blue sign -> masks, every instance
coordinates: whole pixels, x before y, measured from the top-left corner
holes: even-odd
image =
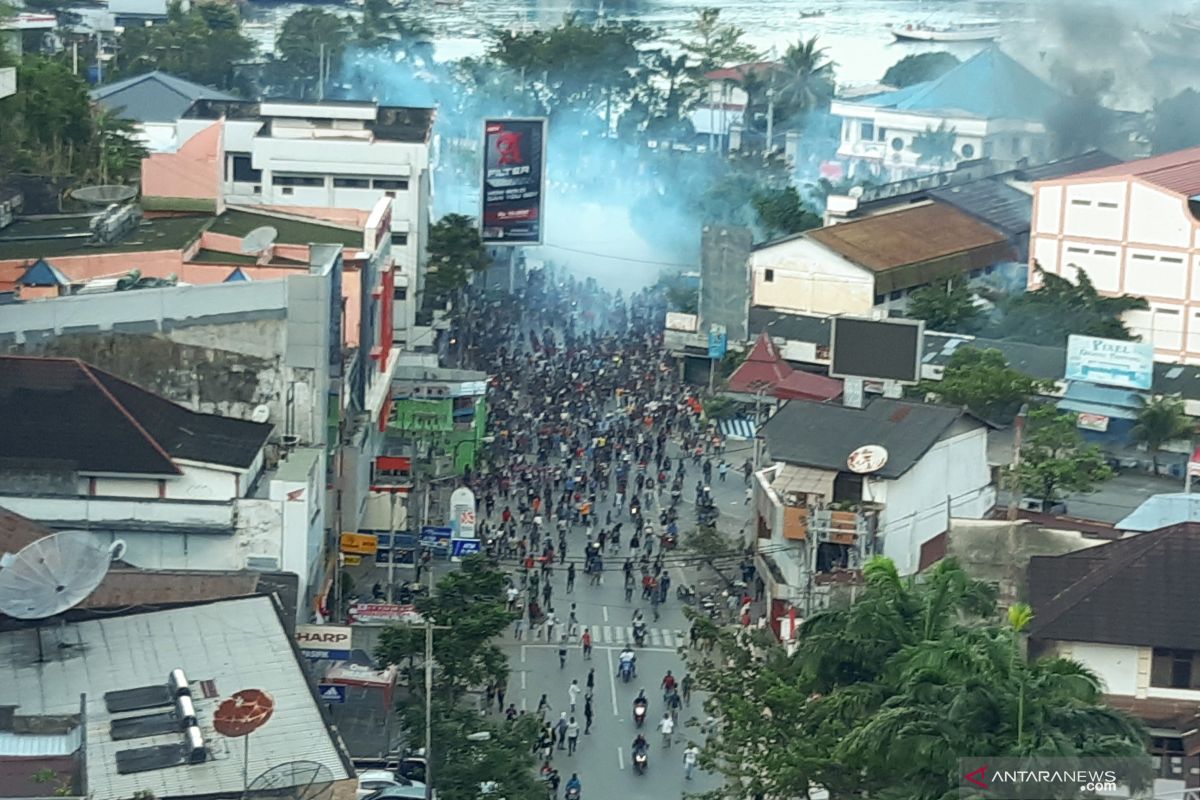
[[[1153,377],[1154,349],[1153,344],[1109,339],[1087,336],[1071,335],[1068,341],[1065,379],[1136,390],[1146,391],[1151,389]]]
[[[456,558],[461,558],[469,555],[478,553],[480,549],[480,543],[478,539],[465,539],[455,538],[450,541],[452,546],[451,553],[451,557]]]
[[[449,549],[453,531],[448,527],[440,527],[426,526],[421,529],[420,536],[420,541],[423,546],[441,549]]]
[[[708,357],[711,359],[720,359],[724,357],[727,351],[727,335],[725,326],[721,325],[712,325],[708,334]]]
[[[395,538],[395,548],[392,547],[392,533],[379,533],[377,537],[377,548],[375,556],[375,564],[386,565],[390,556],[395,564],[414,564],[414,553],[417,547],[417,537],[410,533],[396,533]]]
[[[346,701],[346,686],[335,684],[318,684],[318,691],[321,702],[329,704],[344,704]]]

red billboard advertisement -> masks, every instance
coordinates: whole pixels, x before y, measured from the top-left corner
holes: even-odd
[[[544,181],[545,119],[494,119],[485,121],[485,137],[481,235],[484,245],[525,245],[542,243]]]

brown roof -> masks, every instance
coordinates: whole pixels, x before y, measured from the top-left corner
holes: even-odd
[[[49,535],[52,531],[31,520],[0,507],[0,553],[15,553],[35,541]]]
[[[1030,627],[1030,636],[1035,639],[1200,650],[1200,627],[1194,623],[1194,577],[1200,570],[1200,525],[1187,524],[1136,535],[1062,556],[1034,556],[1029,565],[1029,596],[1035,615]]]
[[[776,62],[765,61],[748,63],[714,70],[705,73],[705,78],[711,81],[727,80],[740,83],[747,74],[755,74],[764,73],[779,66]]]
[[[260,574],[255,572],[232,572],[165,570],[112,569],[99,587],[78,607],[88,609],[195,603],[256,594]]]
[[[930,204],[809,231],[805,235],[853,262],[875,272],[882,272],[907,265],[931,261],[982,249],[1002,251],[1008,247],[1006,237],[1000,232],[949,205],[935,202]]]
[[[1067,176],[1070,180],[1112,177],[1117,178],[1135,177],[1166,190],[1190,197],[1200,194],[1200,146],[1115,165]]]

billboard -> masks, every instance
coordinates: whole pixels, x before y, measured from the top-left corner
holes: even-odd
[[[319,660],[349,660],[352,647],[352,632],[349,626],[316,625],[297,625],[295,635],[295,639],[304,657]]]
[[[463,539],[472,539],[476,538],[475,528],[476,524],[476,497],[472,490],[466,487],[459,487],[451,494],[450,503],[451,513],[450,526],[454,538]]]
[[[1068,340],[1065,379],[1143,391],[1151,390],[1153,378],[1154,348],[1152,344],[1077,335],[1071,335]]]
[[[727,351],[727,330],[725,326],[715,324],[710,327],[708,335],[708,357],[711,359],[720,359],[724,357]]]
[[[924,326],[923,321],[894,319],[876,320],[848,317],[834,317],[831,328],[831,361],[830,376],[841,378],[863,378],[907,384],[915,383],[920,379]]]
[[[543,240],[543,210],[545,147],[545,119],[485,119],[485,134],[481,237],[485,245],[516,245],[541,244]]]

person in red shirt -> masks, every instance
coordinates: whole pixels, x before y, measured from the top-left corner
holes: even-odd
[[[585,628],[582,635],[581,640],[584,658],[590,660],[592,652],[592,637],[589,629]]]

